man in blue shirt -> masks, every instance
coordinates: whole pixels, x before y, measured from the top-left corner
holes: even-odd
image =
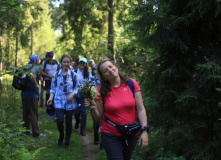
[[[41,134],[39,133],[38,120],[38,108],[39,90],[39,79],[40,77],[38,71],[39,70],[38,68],[31,71],[34,73],[31,73],[29,78],[28,85],[29,87],[21,92],[22,101],[23,115],[23,119],[24,123],[23,126],[28,130],[30,129],[30,123],[32,126],[32,133],[33,137],[43,137],[47,136],[45,134]],[[29,69],[31,70],[35,65],[39,64],[39,56],[36,54],[32,55],[31,55],[29,64],[33,64],[32,65]],[[30,132],[28,131],[25,133],[30,134]]]

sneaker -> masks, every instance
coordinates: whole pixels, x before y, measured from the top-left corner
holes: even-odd
[[[57,139],[57,143],[60,147],[63,143],[63,140],[64,136],[59,136],[58,141]]]
[[[37,136],[32,136],[38,138],[42,138],[46,137],[46,134],[40,134]]]
[[[64,146],[64,148],[68,148],[69,146],[69,141],[65,141]]]

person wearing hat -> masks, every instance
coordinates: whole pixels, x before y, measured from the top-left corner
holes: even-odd
[[[88,62],[88,64],[91,68],[92,72],[92,76],[93,76],[97,75],[97,67],[93,59],[90,59]]]
[[[48,51],[46,55],[46,60],[42,62],[42,66],[39,69],[40,74],[44,77],[45,85],[46,97],[46,103],[48,99],[50,95],[49,94],[50,89],[51,85],[52,78],[55,73],[60,69],[60,66],[58,61],[54,59],[54,52],[52,51]],[[46,104],[46,107],[48,107],[47,103]]]
[[[85,97],[79,97],[78,100],[78,105],[76,109],[74,111],[74,115],[76,120],[75,129],[78,129],[79,127],[79,122],[80,124],[80,134],[83,136],[87,135],[86,134],[85,130],[87,117],[86,110],[86,108],[84,102]],[[80,58],[79,61],[78,69],[74,71],[76,72],[79,83],[83,84],[84,83],[92,76],[91,72],[88,70],[87,63],[87,59],[83,57],[84,58]],[[79,87],[78,89],[80,89]]]
[[[24,122],[23,127],[24,127],[28,130],[30,129],[30,125],[31,123],[32,132],[32,136],[35,137],[43,137],[47,136],[45,134],[41,134],[39,133],[38,120],[38,107],[39,89],[39,79],[38,68],[31,71],[34,72],[30,74],[29,80],[27,85],[30,87],[22,91],[21,95],[22,99],[23,116],[23,120]],[[35,54],[30,56],[30,62],[27,64],[31,64],[31,67],[28,69],[30,70],[36,65],[38,65],[40,57],[39,58],[38,54]],[[30,134],[31,134],[29,130],[25,133]]]

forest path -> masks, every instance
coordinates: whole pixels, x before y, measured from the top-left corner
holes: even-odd
[[[94,145],[93,139],[92,141],[91,138],[91,133],[87,131],[86,132],[86,136],[81,136],[82,140],[83,138],[83,143],[86,154],[85,156],[85,160],[98,160],[98,146],[100,145]]]
[[[74,129],[76,133],[80,135],[79,136],[82,138],[83,142],[82,140],[83,143],[84,151],[85,154],[84,155],[85,160],[98,160],[98,148],[101,146],[99,145],[94,145],[94,142],[92,138],[90,137],[94,137],[91,135],[94,134],[90,132],[86,130],[85,129],[86,133],[86,136],[81,136],[80,133],[80,129]],[[75,124],[75,120],[73,120],[73,124]],[[74,128],[74,126],[72,127]]]

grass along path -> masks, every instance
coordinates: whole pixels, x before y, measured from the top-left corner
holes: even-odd
[[[93,134],[91,132],[87,131],[86,132],[86,136],[81,136],[82,140],[83,147],[84,151],[84,159],[87,160],[98,160],[99,145],[94,145],[92,137]],[[79,128],[78,130],[74,131],[78,134],[80,134]]]
[[[68,147],[66,150],[63,146],[59,146],[57,145],[57,141],[59,134],[57,129],[56,122],[53,120],[48,119],[46,112],[45,107],[43,108],[39,108],[39,124],[40,132],[46,134],[46,138],[34,138],[30,136],[27,137],[27,143],[30,143],[30,149],[33,150],[38,149],[36,148],[44,147],[38,154],[35,159],[38,160],[72,160],[84,160],[82,159],[89,160],[105,160],[106,158],[104,151],[100,151],[99,145],[94,145],[93,140],[93,122],[90,114],[88,114],[86,130],[86,136],[81,136],[79,132],[80,132],[79,129],[75,130],[73,126],[73,132],[71,136],[69,149]],[[76,123],[73,120],[73,125]]]

